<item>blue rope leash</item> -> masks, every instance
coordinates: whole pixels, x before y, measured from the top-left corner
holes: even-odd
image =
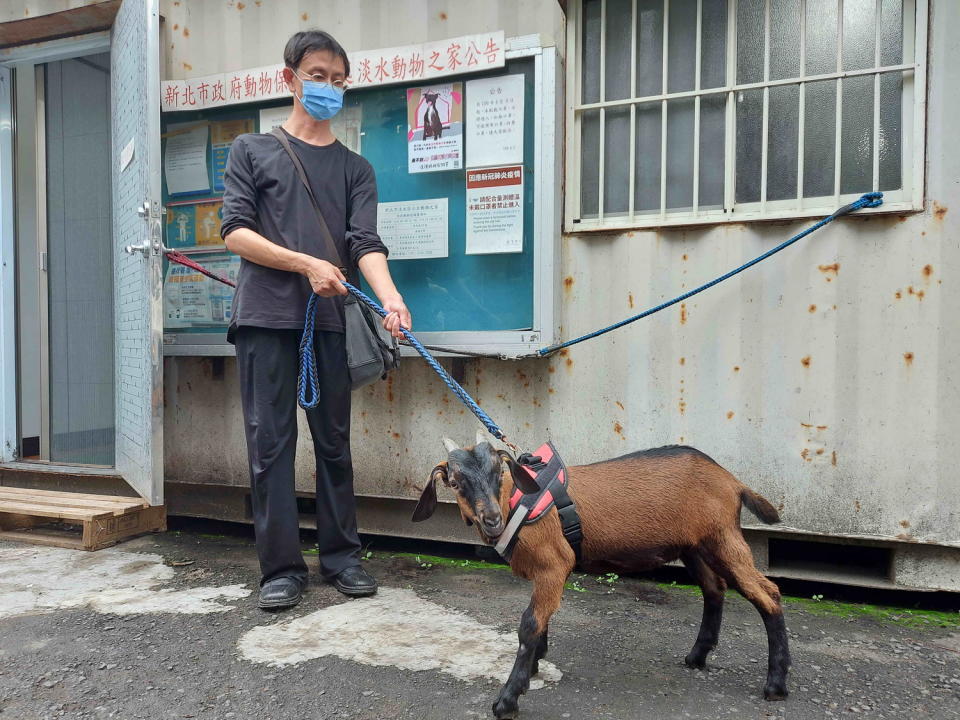
[[[300,371],[298,381],[298,398],[300,406],[307,410],[317,406],[319,399],[318,371],[314,343],[317,294],[311,294],[307,307],[303,334],[300,345]],[[440,377],[448,387],[473,413],[493,436],[502,441],[506,441],[506,435],[499,427],[480,407],[461,385],[454,380],[420,342],[405,328],[400,329],[409,344],[416,349],[428,364]],[[380,305],[360,290],[348,282],[343,282],[344,287],[358,299],[370,307],[384,319],[388,314]]]
[[[738,274],[777,253],[836,219],[862,208],[874,208],[882,204],[883,192],[872,192],[865,194],[860,198],[836,211],[805,230],[759,256],[735,269],[705,284],[638,314],[601,329],[567,341],[540,349],[532,357],[545,357],[563,349],[605,334],[649,316],[687,299],[716,285]]]
[[[882,202],[882,193],[875,192],[866,194],[779,245],[735,269],[701,286],[643,312],[602,329],[559,344],[540,349],[531,357],[544,357],[562,349],[602,335],[646,317],[685,300],[738,274],[777,253],[836,219],[859,209],[878,207]],[[313,409],[319,402],[319,389],[317,361],[314,346],[317,295],[311,294],[307,307],[303,334],[300,345],[300,369],[298,381],[298,402],[305,409]],[[444,369],[429,352],[407,329],[400,329],[407,342],[420,354],[454,394],[467,406],[494,437],[506,442],[506,435],[462,387]],[[349,282],[343,282],[344,288],[384,318],[389,314],[376,302]]]

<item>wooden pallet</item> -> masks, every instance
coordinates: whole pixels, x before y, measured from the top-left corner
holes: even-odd
[[[0,538],[44,545],[89,550],[98,550],[137,535],[166,529],[166,506],[151,507],[140,498],[87,494],[0,486]]]

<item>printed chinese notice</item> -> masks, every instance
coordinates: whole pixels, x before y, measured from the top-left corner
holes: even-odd
[[[434,172],[459,169],[463,167],[463,128],[462,83],[407,89],[408,129],[407,137],[408,149],[408,173]]]
[[[466,88],[467,112],[468,119],[466,141],[467,167],[479,167],[496,166],[523,162],[524,94],[525,79],[523,75],[513,74],[504,76],[468,81]]]
[[[386,202],[378,204],[378,228],[381,239],[390,251],[389,260],[404,260],[434,258],[443,258],[448,256],[448,202],[446,197],[433,199],[414,201]]]
[[[206,277],[190,268],[170,263],[167,269],[164,285],[164,328],[174,329],[201,326],[221,326],[229,324],[232,314],[233,288]],[[240,257],[231,257],[203,262],[209,269],[235,282],[239,271]]]
[[[253,119],[237,119],[211,123],[211,149],[214,178],[214,187],[216,191],[223,192],[224,188],[223,180],[230,148],[234,139],[241,134],[251,133],[253,129]]]
[[[503,30],[433,41],[412,45],[361,51],[349,54],[352,73],[347,83],[350,88],[363,88],[397,83],[432,82],[442,77],[488,71],[504,67],[506,42]],[[161,82],[161,112],[197,110],[243,103],[251,103],[290,97],[290,90],[283,77],[283,64],[261,67],[194,78]]]
[[[165,176],[169,195],[179,195],[210,191],[207,158],[207,142],[209,134],[209,126],[205,123],[192,128],[186,128],[175,126],[168,126],[164,164]]]
[[[360,154],[361,127],[362,111],[360,105],[356,106],[345,107],[330,120],[331,131],[337,139],[349,149]],[[259,111],[259,133],[269,133],[276,128],[280,127],[286,122],[293,110],[292,104],[278,107],[263,109]]]
[[[521,166],[506,166],[467,171],[466,186],[466,254],[518,253],[523,251],[523,170]]]

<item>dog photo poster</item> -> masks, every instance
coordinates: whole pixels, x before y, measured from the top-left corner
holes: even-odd
[[[463,101],[462,82],[427,87],[411,88],[407,89],[408,129],[407,137],[408,147],[408,173],[434,172],[463,168]]]

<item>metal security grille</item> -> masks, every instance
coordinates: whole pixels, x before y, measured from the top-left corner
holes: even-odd
[[[885,191],[885,210],[921,209],[926,35],[926,5],[912,0],[582,0],[570,4],[573,21],[568,50],[573,61],[568,76],[568,169],[566,225],[570,231],[798,217],[828,212],[866,191]]]

